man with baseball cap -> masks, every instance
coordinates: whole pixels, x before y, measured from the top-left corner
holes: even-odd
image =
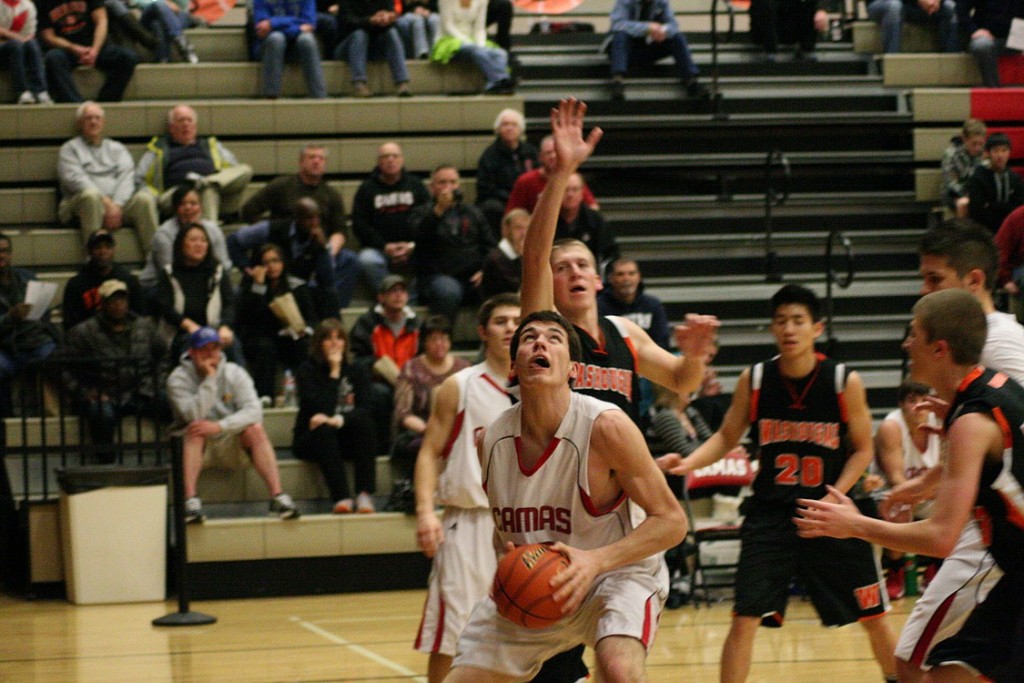
[[[144,313],[142,291],[139,281],[128,268],[115,262],[115,239],[111,232],[101,229],[92,233],[85,244],[89,258],[74,277],[68,280],[64,290],[62,306],[62,322],[64,330],[69,330],[97,313],[100,303],[99,285],[114,278],[126,286],[129,309],[140,315]]]
[[[171,417],[162,383],[167,371],[167,346],[159,335],[153,320],[130,310],[130,294],[128,285],[120,279],[106,279],[94,289],[98,302],[95,314],[71,328],[67,334],[62,354],[62,365],[65,389],[75,402],[78,413],[87,423],[95,450],[95,459],[103,464],[116,461],[114,445],[118,422],[126,415],[136,415],[165,422]]]
[[[241,466],[240,457],[242,451],[247,453],[258,473],[264,479],[271,497],[270,512],[282,519],[297,519],[300,513],[289,495],[283,492],[274,449],[262,425],[262,407],[251,378],[243,368],[223,358],[219,333],[211,327],[201,327],[190,335],[188,349],[168,379],[167,390],[174,417],[171,433],[183,437],[184,495],[186,499],[186,523],[198,523],[205,519],[201,501],[195,493],[198,477],[205,464],[233,469]]]
[[[371,411],[379,427],[379,444],[390,445],[390,425],[393,408],[393,384],[398,372],[404,364],[418,353],[420,324],[415,313],[409,306],[409,287],[405,278],[399,275],[391,274],[384,277],[378,290],[377,303],[357,320],[350,333],[350,347],[354,364],[372,372]]]

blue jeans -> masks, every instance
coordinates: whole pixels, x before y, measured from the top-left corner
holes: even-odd
[[[915,3],[905,3],[901,0],[872,0],[867,8],[869,17],[880,25],[882,33],[883,51],[888,54],[901,52],[902,28],[904,21],[921,25],[933,25],[937,26],[940,47],[943,52],[960,52],[955,0],[943,0],[938,11],[933,15],[929,15]]]
[[[440,23],[440,14],[432,13],[427,17],[411,12],[399,16],[395,23],[403,41],[403,46],[408,56],[418,59],[423,59],[429,57],[433,45],[439,35]]]
[[[405,62],[405,55],[400,36],[395,28],[391,27],[384,31],[371,33],[358,28],[342,40],[335,53],[334,58],[348,62],[352,83],[367,81],[367,60],[379,61],[382,57],[387,62],[394,82],[398,84],[407,82],[409,78]]]
[[[0,418],[13,415],[13,402],[11,396],[11,381],[30,365],[47,359],[57,348],[56,342],[48,340],[33,349],[21,349],[12,353],[0,352]]]
[[[469,44],[463,44],[456,55],[456,59],[473,61],[485,77],[486,87],[490,87],[509,77],[507,69],[508,59],[507,53],[503,49]]]
[[[130,49],[107,42],[101,49],[94,66],[105,73],[105,80],[96,99],[100,101],[121,101],[139,60],[138,55]],[[83,99],[72,77],[72,73],[78,65],[78,60],[75,55],[62,49],[56,48],[47,51],[44,58],[48,80],[51,86],[53,99],[58,102],[81,103]]]
[[[360,268],[359,258],[353,250],[342,248],[333,259],[334,283],[337,292],[340,308],[349,307],[356,286]]]
[[[8,40],[0,43],[0,63],[7,65],[13,87],[17,96],[26,90],[37,94],[48,90],[43,65],[42,51],[38,41],[34,38],[28,41]]]
[[[315,34],[311,32],[303,32],[290,40],[281,31],[273,31],[264,39],[259,48],[263,66],[263,95],[276,98],[281,92],[283,68],[286,59],[297,59],[301,65],[309,95],[315,99],[323,99],[327,96],[321,60]]]
[[[435,274],[422,278],[420,285],[420,295],[421,303],[425,298],[431,314],[443,315],[453,323],[465,296],[471,292],[471,286],[451,276],[443,274]]]
[[[1020,55],[1020,51],[1005,48],[1006,40],[997,38],[980,37],[971,39],[969,46],[970,53],[974,56],[982,76],[984,87],[995,88],[1002,87],[998,68],[998,56],[1003,55]]]
[[[182,35],[185,29],[191,26],[191,19],[187,11],[174,12],[164,0],[157,0],[149,5],[143,10],[140,21],[156,38],[157,46],[154,51],[157,62],[164,63],[170,60],[170,41]]]
[[[634,38],[623,32],[613,32],[609,50],[612,75],[626,75],[631,63],[648,66],[669,55],[674,58],[679,79],[686,84],[698,75],[698,70],[694,63],[685,37],[681,32],[659,43],[648,43],[642,38]]]
[[[358,264],[361,272],[372,293],[376,295],[385,277],[389,274],[388,259],[381,251],[373,248],[363,248],[358,255]],[[415,304],[417,299],[417,292],[414,282],[409,281],[409,304]]]

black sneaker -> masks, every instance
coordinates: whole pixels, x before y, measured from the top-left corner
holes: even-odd
[[[286,493],[280,493],[271,500],[270,505],[270,512],[277,515],[280,519],[285,520],[296,519],[300,517],[300,513],[290,495]]]
[[[206,518],[205,514],[202,509],[201,498],[193,496],[185,500],[185,524],[195,524],[202,523]]]
[[[687,97],[691,99],[710,99],[710,93],[704,84],[699,81],[695,78],[693,78],[685,85]]]
[[[611,100],[620,102],[625,100],[625,85],[623,80],[613,80],[611,84]]]

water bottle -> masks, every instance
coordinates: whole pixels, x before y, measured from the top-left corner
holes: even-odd
[[[286,369],[284,374],[283,389],[284,406],[289,407],[295,407],[296,403],[296,385],[294,377],[290,369]]]
[[[906,596],[916,596],[920,594],[917,561],[916,555],[908,553],[905,557],[905,592]]]

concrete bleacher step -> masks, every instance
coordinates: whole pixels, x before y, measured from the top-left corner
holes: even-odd
[[[127,101],[162,99],[190,100],[195,99],[257,98],[262,96],[261,64],[249,62],[213,62],[194,64],[139,64],[123,98]],[[409,74],[409,89],[415,95],[469,95],[482,93],[485,84],[480,71],[471,65],[464,63],[440,64],[422,61],[409,61],[407,65]],[[327,61],[322,65],[329,98],[349,98],[352,94],[351,76],[346,63]],[[386,66],[379,62],[369,62],[367,74],[371,92],[394,96],[397,92]],[[83,97],[94,100],[103,82],[103,73],[91,68],[81,67],[74,70],[73,78]],[[305,97],[306,89],[299,64],[285,64],[281,97]],[[9,79],[4,71],[0,76],[0,88],[10,88]],[[309,100],[314,103],[324,100]]]
[[[311,136],[318,137],[367,135],[440,134],[448,135],[458,132],[491,132],[496,113],[507,107],[523,110],[522,98],[515,95],[501,96],[427,96],[407,98],[389,98],[305,100],[297,99],[263,100],[239,99],[210,99],[187,102],[197,111],[199,134],[225,137],[262,138],[280,136]],[[74,135],[74,105],[56,105],[44,107],[0,105],[0,125],[6,144],[16,140],[50,141],[59,144]],[[179,99],[159,98],[142,102],[103,103],[106,114],[106,131],[117,138],[146,140],[166,130],[167,112]],[[51,158],[36,163],[55,163]]]
[[[950,86],[965,87],[980,86],[982,82],[976,61],[969,53],[920,53],[918,54],[886,54],[881,57],[884,83],[887,87],[927,87]]]
[[[901,49],[903,53],[936,53],[941,52],[936,28],[904,22],[902,29]],[[862,54],[881,54],[883,50],[881,29],[876,22],[864,20],[852,22],[853,38],[853,51]]]

